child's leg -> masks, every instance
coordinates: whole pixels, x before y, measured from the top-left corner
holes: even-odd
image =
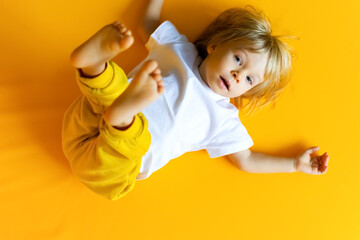
[[[160,74],[160,70],[155,61],[149,61],[143,64],[141,69],[132,81],[132,84],[122,93],[123,89],[121,89],[121,96],[109,107],[104,116],[108,124],[119,127],[126,127],[131,124],[135,115],[155,100],[164,91],[163,82]],[[96,76],[103,72],[105,67],[106,62],[115,56],[120,52],[125,50],[130,47],[133,42],[133,38],[130,31],[120,23],[116,22],[106,26],[100,30],[88,40],[76,49],[74,51],[71,56],[71,60],[75,68],[80,68],[84,75]]]
[[[93,77],[99,74],[104,71],[105,65],[106,62],[114,57],[119,53],[125,50],[131,46],[134,40],[130,30],[129,30],[122,24],[118,22],[113,22],[115,23],[107,25],[101,29],[85,42],[75,49],[71,55],[70,59],[72,64],[76,68],[81,69],[85,76]]]
[[[78,73],[78,82],[83,95],[72,104],[65,114],[63,128],[63,150],[70,163],[75,174],[92,190],[110,199],[114,200],[123,196],[133,188],[141,165],[141,159],[148,149],[150,144],[150,135],[147,129],[147,122],[144,116],[139,112],[159,96],[163,90],[161,77],[155,61],[148,61],[143,65],[129,86],[125,75],[120,68],[113,63],[108,61],[118,53],[129,47],[133,42],[131,33],[119,24],[115,23],[104,27],[87,41],[74,51],[71,58],[73,65],[77,68],[81,68],[83,75],[99,75],[92,78],[85,78]],[[126,126],[126,130],[120,130],[112,126],[124,127],[123,123],[131,117],[130,126]],[[109,116],[110,121],[105,121],[104,116],[104,109]]]

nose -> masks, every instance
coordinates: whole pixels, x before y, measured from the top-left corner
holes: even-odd
[[[239,83],[240,82],[239,78],[239,74],[240,75],[238,71],[232,71],[231,74],[236,83]]]

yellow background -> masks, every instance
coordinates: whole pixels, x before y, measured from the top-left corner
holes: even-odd
[[[251,4],[265,11],[271,21],[275,34],[295,35],[299,40],[289,40],[297,54],[294,64],[294,75],[291,83],[282,96],[274,110],[267,108],[250,117],[239,116],[255,142],[253,150],[281,156],[292,156],[311,146],[320,146],[319,154],[330,153],[329,170],[325,175],[317,176],[300,173],[254,174],[239,171],[224,158],[210,159],[205,151],[188,153],[170,163],[146,180],[137,181],[135,189],[122,199],[112,202],[96,195],[86,188],[73,175],[61,149],[61,128],[63,113],[79,92],[69,60],[71,51],[104,25],[118,19],[134,30],[146,1],[116,0],[98,0],[14,1],[0,0],[0,216],[0,239],[8,240],[17,239],[272,239],[360,239],[359,156],[359,102],[360,4],[357,0],[332,1],[310,0],[251,0],[245,1],[235,0],[165,0],[161,18],[170,20],[192,41],[217,14],[229,7]],[[136,42],[128,51],[114,59],[127,73],[146,56],[146,50],[136,34]]]

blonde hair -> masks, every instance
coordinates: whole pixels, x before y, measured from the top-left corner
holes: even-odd
[[[268,53],[268,61],[265,70],[264,81],[238,97],[231,99],[235,106],[247,113],[251,113],[271,103],[273,107],[281,92],[289,82],[291,74],[292,56],[292,51],[286,43],[280,40],[281,36],[275,36],[271,35],[272,31],[269,21],[263,13],[250,6],[243,8],[231,8],[221,13],[203,32],[194,43],[198,50],[200,56],[204,59],[208,56],[207,46],[213,44],[222,44],[226,42],[233,42],[240,45],[242,48],[255,53]]]

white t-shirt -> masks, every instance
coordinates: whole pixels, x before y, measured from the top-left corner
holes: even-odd
[[[148,120],[151,137],[151,144],[149,150],[143,157],[140,171],[137,180],[146,178],[172,160],[187,152],[206,149],[211,158],[223,156],[249,148],[253,145],[253,141],[240,121],[237,108],[230,103],[229,99],[213,92],[200,77],[198,67],[202,61],[194,44],[188,41],[185,36],[180,34],[171,22],[165,20],[152,34],[146,46],[150,53],[145,60],[152,59],[157,61],[163,77],[165,92],[156,100],[146,108],[142,112]],[[138,65],[128,76],[130,81],[142,64]]]

